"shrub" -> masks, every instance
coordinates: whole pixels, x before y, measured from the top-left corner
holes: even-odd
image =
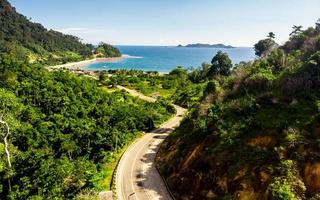
[[[269,189],[271,192],[271,199],[278,200],[292,200],[296,199],[295,196],[294,192],[293,194],[293,190],[290,185],[290,184],[285,181],[284,183],[281,179],[282,178],[277,178],[273,183],[269,185]]]
[[[298,144],[302,138],[300,131],[298,129],[291,127],[290,127],[284,131],[285,136],[285,140],[287,144],[291,147],[296,146],[297,142]]]
[[[206,94],[214,93],[216,90],[216,83],[213,81],[209,81],[207,84],[205,91]]]
[[[274,178],[272,183],[268,186],[268,190],[270,191],[270,195],[271,199],[278,200],[293,200],[305,199],[304,194],[306,190],[304,183],[301,179],[295,162],[291,160],[285,160],[280,162],[279,166],[275,168],[275,172],[278,176]]]
[[[276,47],[277,45],[274,40],[268,38],[268,39],[261,40],[257,43],[254,45],[255,53],[258,56],[264,56],[269,53],[272,49]]]

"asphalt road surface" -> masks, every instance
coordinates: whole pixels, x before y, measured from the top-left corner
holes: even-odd
[[[116,177],[116,182],[117,200],[143,200],[147,199],[152,200],[170,200],[172,199],[164,183],[155,166],[155,157],[160,145],[169,133],[173,131],[180,123],[186,110],[178,106],[175,106],[177,112],[173,118],[163,124],[157,129],[149,133],[144,134],[143,136],[131,145],[127,149],[120,160],[117,168]],[[131,95],[136,96],[147,101],[154,102],[155,99],[143,95],[134,90],[118,86],[119,89],[123,89],[130,93]]]

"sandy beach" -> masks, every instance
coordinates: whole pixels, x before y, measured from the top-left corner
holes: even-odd
[[[86,66],[87,66],[92,63],[107,62],[105,63],[112,62],[116,62],[126,58],[143,58],[141,57],[137,57],[123,54],[121,57],[106,58],[96,58],[88,60],[85,60],[77,62],[73,62],[59,65],[49,66],[47,68],[49,71],[54,70],[65,69],[73,72],[77,74],[83,74],[93,76],[97,76],[96,71],[85,69],[83,68]],[[159,72],[157,73],[161,76],[169,73],[165,72]]]
[[[127,57],[125,56],[121,56],[123,57],[104,58],[96,58],[88,60],[84,60],[82,61],[69,63],[58,65],[50,66],[46,68],[50,69],[52,69],[51,70],[64,68],[73,70],[80,69],[92,63],[103,62],[114,62],[119,61]]]

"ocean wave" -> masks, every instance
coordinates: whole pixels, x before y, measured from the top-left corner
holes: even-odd
[[[144,57],[139,56],[135,56],[124,54],[122,56],[123,58],[127,58],[140,59]]]

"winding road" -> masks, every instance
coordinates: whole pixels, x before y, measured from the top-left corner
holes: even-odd
[[[161,144],[168,134],[174,130],[180,123],[186,111],[184,108],[174,105],[176,112],[175,116],[168,121],[164,123],[157,129],[146,134],[128,147],[119,162],[116,172],[116,191],[118,200],[157,200],[155,199],[164,200],[171,200],[172,198],[155,165],[155,158]],[[143,95],[136,91],[120,86],[116,86],[120,89],[126,90],[128,92],[132,95],[150,102],[155,102],[156,99]]]

